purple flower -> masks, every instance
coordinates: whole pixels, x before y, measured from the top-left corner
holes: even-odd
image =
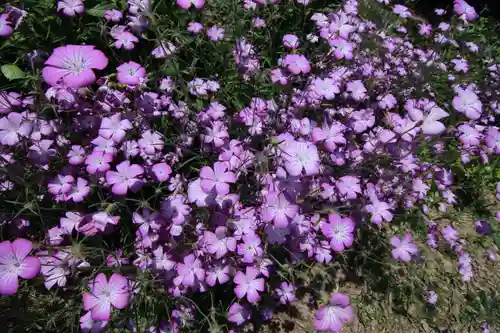
[[[351,60],[353,57],[353,44],[349,42],[342,38],[338,38],[331,41],[330,44],[334,50],[334,54],[337,59],[342,59]]]
[[[80,177],[78,177],[76,183],[72,187],[69,193],[67,193],[68,198],[77,203],[83,201],[85,197],[87,197],[90,192],[90,187],[88,186],[88,182],[87,180]]]
[[[334,251],[340,252],[347,248],[351,247],[354,239],[354,234],[355,223],[349,218],[342,218],[337,214],[333,213],[328,216],[329,223],[321,223],[321,230],[323,234],[330,239],[330,246]]]
[[[223,39],[224,37],[224,29],[219,27],[215,25],[205,31],[207,35],[212,41],[218,41]]]
[[[455,88],[455,92],[457,95],[453,98],[452,105],[457,111],[462,113],[468,118],[472,120],[477,120],[481,116],[482,112],[482,104],[477,95],[474,91],[472,86],[468,86],[465,90],[459,87]]]
[[[110,9],[112,10],[106,10],[104,14],[104,18],[108,21],[117,23],[118,22],[122,19],[123,15],[121,11],[114,9]]]
[[[286,48],[292,49],[296,49],[301,45],[297,36],[292,34],[287,34],[283,36],[282,40],[283,44]]]
[[[357,198],[357,194],[361,194],[361,189],[359,180],[357,177],[349,176],[343,176],[335,184],[340,194],[344,197],[349,200],[352,200]]]
[[[152,170],[154,177],[157,181],[163,182],[168,180],[169,179],[172,172],[172,170],[170,166],[166,163],[158,163],[154,165],[153,164]]]
[[[205,231],[204,235],[204,239],[206,243],[208,253],[215,254],[216,259],[220,259],[226,255],[229,251],[233,252],[236,250],[236,246],[237,240],[233,237],[229,237],[226,235],[227,231],[227,228],[221,226],[216,228],[215,233]]]
[[[334,292],[328,304],[322,305],[316,312],[314,326],[316,330],[321,331],[339,332],[346,323],[352,323],[354,316],[353,311],[350,305],[349,297],[342,293]]]
[[[117,165],[116,168],[117,171],[107,171],[106,176],[106,181],[109,185],[113,185],[112,192],[117,195],[125,195],[129,189],[135,192],[143,185],[143,181],[137,177],[144,173],[144,169],[140,165],[136,164],[131,164],[130,161],[126,160]]]
[[[12,295],[16,293],[19,285],[18,277],[21,277],[25,279],[31,279],[35,277],[40,270],[41,265],[39,259],[32,256],[28,256],[34,247],[31,242],[23,238],[19,238],[12,242],[8,241],[4,241],[0,243],[0,295]]]
[[[308,142],[290,140],[281,145],[282,149],[281,155],[284,161],[284,167],[289,174],[293,176],[299,176],[304,169],[306,176],[314,175],[319,173],[320,158],[316,146]]]
[[[119,49],[123,47],[123,48],[127,50],[131,50],[134,49],[135,45],[139,40],[138,39],[135,35],[130,32],[126,31],[123,31],[119,33],[113,34],[113,38],[115,38],[115,42],[112,44],[115,48]]]
[[[242,324],[251,318],[251,308],[246,304],[241,305],[238,303],[233,303],[230,307],[228,313],[228,320],[231,322],[235,323],[236,325],[240,325]]]
[[[437,293],[434,291],[430,291],[427,296],[427,300],[428,304],[433,305],[435,305],[437,303],[438,297]]]
[[[492,229],[492,228],[489,222],[485,220],[479,220],[475,222],[476,230],[479,234],[485,235],[489,235],[493,232]]]
[[[223,266],[221,265],[214,265],[216,266],[210,268],[206,273],[206,277],[205,280],[208,285],[214,287],[216,284],[218,280],[219,284],[223,284],[229,281],[230,275],[230,266],[228,265]]]
[[[365,98],[367,90],[362,81],[360,80],[355,80],[347,83],[347,87],[346,90],[351,96],[354,100],[359,101]]]
[[[276,288],[275,291],[277,295],[280,300],[280,303],[285,305],[289,303],[293,302],[296,300],[295,289],[296,289],[294,285],[290,283],[289,285],[287,282],[283,282],[280,284],[280,288]]]
[[[260,299],[259,291],[262,292],[264,291],[264,278],[257,278],[258,275],[260,275],[260,271],[253,267],[247,267],[245,274],[240,271],[237,272],[234,278],[235,285],[237,285],[234,290],[237,297],[240,299],[244,298],[246,294],[247,300],[251,303],[257,303]]]
[[[9,19],[9,15],[4,13],[2,14],[0,14],[0,37],[6,37],[10,36],[13,32],[13,27],[12,29],[11,22],[7,19]]]
[[[243,262],[248,263],[253,263],[255,257],[259,257],[263,255],[263,250],[261,246],[261,240],[259,236],[253,233],[242,235],[243,243],[238,244],[238,254],[243,257]]]
[[[472,21],[478,18],[479,17],[474,8],[474,7],[470,6],[466,1],[462,0],[455,0],[454,3],[454,9],[455,13],[463,18],[468,21]]]
[[[306,74],[310,72],[311,71],[311,67],[309,62],[307,58],[303,55],[297,54],[287,54],[282,60],[282,64],[292,73],[296,75],[300,74],[301,73]]]
[[[87,165],[86,169],[90,174],[94,174],[98,172],[107,172],[110,168],[110,162],[114,159],[112,154],[94,150],[91,155],[88,156],[85,160],[85,164]]]
[[[142,66],[135,62],[131,61],[121,65],[117,67],[117,78],[119,83],[133,86],[141,84],[145,80],[146,76],[146,70]]]
[[[442,228],[441,231],[442,234],[444,239],[447,241],[450,246],[454,246],[457,242],[459,238],[459,233],[450,225],[449,225]]]
[[[198,22],[190,22],[188,25],[187,31],[192,32],[192,33],[197,34],[203,30],[204,28],[202,24]]]
[[[67,155],[69,164],[74,165],[78,165],[82,164],[85,160],[85,153],[86,155],[84,148],[78,145],[73,145]]]
[[[0,91],[0,114],[9,114],[10,112],[23,105],[22,101],[20,100],[20,96],[18,93],[10,92]],[[1,30],[1,25],[0,28]]]
[[[410,233],[406,233],[402,238],[396,237],[398,236],[393,236],[390,241],[391,245],[395,248],[392,251],[392,255],[395,260],[400,260],[406,262],[410,261],[412,255],[418,253],[418,249],[415,244],[412,243],[412,237]]]
[[[58,87],[79,88],[87,86],[95,82],[96,78],[93,69],[103,70],[108,65],[108,60],[104,53],[96,49],[91,45],[67,45],[54,49],[52,54],[45,63],[46,67],[42,69],[42,76],[45,82],[52,86]]]
[[[177,5],[182,8],[187,10],[188,9],[192,6],[196,8],[197,9],[202,9],[205,3],[205,0],[176,0]]]
[[[216,162],[213,169],[207,166],[203,167],[200,171],[200,178],[201,180],[200,185],[204,192],[208,193],[215,187],[217,193],[221,195],[229,194],[230,188],[228,183],[236,183],[236,176],[232,171],[227,171],[228,167],[226,163],[222,162]]]
[[[160,133],[149,130],[144,132],[143,132],[141,137],[138,141],[138,146],[144,153],[148,155],[152,155],[163,150],[164,146],[164,143],[162,135]]]
[[[84,315],[80,318],[80,327],[83,333],[99,333],[103,331],[107,325],[109,321],[95,320],[92,319],[91,310]]]
[[[412,15],[406,6],[405,6],[397,4],[394,7],[393,12],[403,18],[411,17]]]
[[[31,121],[28,121],[24,115],[20,113],[12,112],[5,117],[0,118],[0,143],[4,145],[11,146],[15,145],[23,138],[27,138],[31,133],[33,129],[33,125]]]
[[[278,228],[283,228],[287,227],[289,223],[289,219],[291,219],[297,214],[298,210],[298,206],[293,204],[289,202],[283,193],[278,194],[274,192],[269,192],[265,198],[265,202],[262,209],[262,220],[265,222],[269,222],[273,221],[275,226]]]
[[[57,11],[62,11],[64,15],[69,16],[74,16],[78,14],[82,14],[84,11],[84,5],[82,1],[80,0],[62,0],[57,2]]]
[[[388,222],[392,221],[393,215],[390,211],[391,207],[388,203],[380,201],[377,200],[365,206],[366,211],[370,213],[371,213],[371,219],[372,223],[377,224],[381,224],[384,220]]]
[[[62,176],[64,175],[57,175],[56,178],[52,179],[48,184],[48,192],[54,195],[63,194],[64,194],[68,193],[71,189],[73,185],[74,179],[74,177],[70,175]]]
[[[311,134],[312,140],[315,143],[319,141],[324,141],[325,149],[329,152],[333,152],[337,149],[337,145],[346,145],[346,140],[342,132],[346,130],[345,126],[337,122],[333,122],[330,127],[326,122],[322,126],[322,128],[317,127],[313,129]]]
[[[99,131],[99,135],[106,139],[110,139],[117,143],[123,141],[126,135],[126,131],[132,129],[132,125],[128,119],[122,119],[120,114],[115,114],[110,117],[103,117]]]
[[[128,304],[130,295],[129,290],[129,282],[126,278],[119,274],[113,274],[108,281],[104,273],[100,273],[89,283],[89,292],[84,292],[83,297],[84,309],[87,311],[91,310],[91,320],[97,320],[108,321],[110,318],[110,314],[112,307],[119,309],[124,309]]]
[[[205,276],[205,270],[203,269],[201,261],[191,254],[184,258],[183,263],[179,263],[176,269],[177,275],[173,281],[176,285],[183,285],[187,287],[194,286],[199,282],[204,280]]]

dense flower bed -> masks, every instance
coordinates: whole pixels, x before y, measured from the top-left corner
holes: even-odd
[[[152,332],[178,331],[195,316],[196,308],[186,299],[213,292],[215,299],[229,298],[226,316],[233,333],[259,309],[265,318],[272,315],[270,308],[295,302],[297,287],[293,280],[276,279],[283,265],[304,263],[330,264],[354,246],[359,228],[366,228],[376,234],[405,210],[446,211],[457,203],[452,166],[494,162],[500,152],[499,123],[500,64],[482,54],[482,47],[464,37],[479,15],[464,0],[455,0],[450,21],[432,25],[415,18],[407,7],[384,0],[362,3],[348,0],[339,8],[309,8],[310,0],[280,4],[276,1],[246,0],[240,3],[251,17],[244,29],[212,21],[220,3],[201,0],[180,0],[167,9],[181,16],[184,32],[161,31],[155,6],[147,0],[127,0],[127,7],[91,8],[94,21],[100,21],[105,42],[83,45],[61,39],[52,50],[35,50],[26,57],[34,76],[35,88],[0,91],[1,188],[5,203],[23,202],[21,208],[6,217],[1,229],[5,241],[0,244],[0,294],[12,295],[19,291],[22,279],[42,278],[46,289],[71,289],[75,298],[82,293],[80,326],[83,332],[100,332],[124,309],[133,306],[143,289],[174,297],[179,301],[167,320],[148,330]],[[427,246],[437,249],[440,242],[458,255],[457,272],[464,283],[474,278],[472,259],[454,225],[434,223],[428,218]],[[355,318],[348,294],[337,289],[326,304],[317,303],[314,326],[317,330],[338,332]],[[37,14],[8,5],[0,16],[0,35],[8,42],[20,37],[25,18]],[[408,262],[420,256],[410,229],[385,240],[394,260]],[[266,28],[270,19],[288,7],[303,13],[303,30],[282,32]],[[53,9],[69,24],[77,24],[88,8],[81,0],[60,0]],[[197,53],[191,44],[209,46],[233,72],[196,72],[196,62],[210,62],[209,54]],[[395,18],[389,27],[369,18],[370,5]],[[271,59],[262,38],[272,30],[281,41]],[[163,64],[175,64],[177,58],[193,65],[166,75]],[[17,65],[9,65],[1,70],[8,78],[16,81]],[[477,221],[478,233],[492,233],[488,221]],[[428,303],[435,303],[438,295],[430,289]],[[436,16],[446,15],[446,9],[436,9]],[[134,55],[147,49],[148,57]],[[496,194],[500,201],[500,182]]]

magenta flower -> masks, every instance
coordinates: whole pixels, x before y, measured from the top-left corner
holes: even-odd
[[[117,78],[119,83],[133,86],[141,84],[145,80],[146,76],[146,70],[142,66],[135,62],[131,61],[121,65],[117,67]]]
[[[148,155],[152,155],[156,153],[161,151],[164,147],[164,143],[162,135],[158,132],[150,130],[143,132],[141,137],[138,141],[138,146],[144,153]]]
[[[187,10],[188,9],[192,6],[198,9],[204,8],[203,7],[205,3],[205,0],[176,0],[177,5],[182,8]]]
[[[462,17],[466,20],[468,21],[472,21],[478,18],[479,17],[474,8],[474,7],[470,6],[466,1],[462,0],[455,0],[454,3],[454,10],[456,14]]]
[[[212,41],[216,41],[221,40],[224,38],[224,34],[225,30],[223,28],[219,28],[219,27],[215,25],[205,31],[207,35]]]
[[[12,112],[5,117],[0,118],[0,143],[4,145],[11,146],[15,145],[23,138],[27,138],[31,133],[33,129],[33,123],[26,119],[25,115],[20,113]]]
[[[344,197],[349,200],[353,200],[356,199],[358,194],[361,194],[361,189],[359,180],[357,177],[349,176],[343,176],[336,182],[336,186],[340,194]]]
[[[113,159],[113,155],[109,153],[105,153],[104,151],[98,151],[94,150],[91,155],[88,156],[85,160],[85,164],[87,165],[86,169],[90,174],[94,174],[98,172],[107,172],[110,168],[110,163]]]
[[[112,192],[117,195],[125,195],[129,189],[135,192],[143,185],[143,181],[137,177],[140,176],[144,173],[143,167],[137,164],[131,164],[130,161],[126,160],[117,165],[116,168],[117,171],[107,171],[106,176],[106,181],[109,185],[113,185]]]
[[[4,14],[0,14],[0,37],[6,37],[10,36],[13,32],[13,29],[11,25],[11,22],[8,20],[9,16],[8,14],[2,13]]]
[[[287,54],[282,60],[282,62],[283,66],[287,68],[290,72],[296,75],[300,74],[301,73],[306,74],[310,72],[311,71],[311,67],[309,62],[307,58],[303,55],[297,54]]]
[[[324,235],[330,239],[330,246],[334,251],[340,252],[347,248],[351,247],[353,243],[354,237],[353,232],[354,234],[355,223],[349,218],[342,218],[337,214],[333,213],[328,216],[329,223],[325,223],[321,224],[321,230]]]
[[[282,155],[284,162],[284,167],[289,174],[293,176],[300,176],[303,170],[307,176],[314,175],[319,173],[319,169],[320,161],[317,149],[317,147],[309,142],[295,141],[291,140],[282,145]]]
[[[188,27],[187,29],[188,31],[193,33],[196,34],[200,33],[204,28],[202,24],[198,22],[193,22],[195,21],[188,23]]]
[[[200,171],[200,177],[201,181],[200,185],[204,192],[208,193],[215,187],[218,194],[223,195],[230,193],[230,187],[228,183],[235,183],[237,178],[235,174],[231,171],[227,171],[228,167],[226,163],[222,162],[216,162],[213,169],[207,166],[203,167]]]
[[[366,205],[365,208],[367,212],[371,213],[371,219],[372,223],[377,224],[381,224],[384,220],[388,222],[392,221],[393,215],[390,211],[391,207],[388,203],[381,201],[376,200],[370,204]]]
[[[82,1],[80,0],[60,0],[62,1],[58,1],[57,11],[62,11],[64,15],[69,16],[73,16],[82,14],[84,11],[84,5]]]
[[[178,286],[182,284],[187,287],[194,286],[198,282],[203,281],[205,277],[205,270],[203,269],[201,261],[191,254],[184,258],[183,263],[179,263],[176,269],[178,276],[175,277],[173,281]]]
[[[129,282],[126,278],[119,274],[113,274],[108,281],[104,273],[100,273],[89,283],[89,292],[84,292],[83,297],[84,309],[87,311],[91,310],[91,320],[97,320],[108,321],[110,318],[110,313],[112,308],[123,309],[128,305],[130,295],[129,288]]]
[[[122,19],[123,15],[121,11],[114,9],[110,9],[112,10],[106,10],[104,16],[104,18],[108,21],[116,23],[120,21]]]
[[[346,145],[346,140],[343,133],[347,127],[338,122],[333,122],[332,125],[328,125],[325,121],[321,128],[317,127],[312,130],[311,137],[313,142],[324,141],[324,145],[325,149],[329,152],[334,152],[338,145]]]
[[[223,284],[229,281],[230,275],[230,266],[228,265],[223,266],[219,265],[216,265],[206,272],[206,276],[205,280],[208,285],[213,287],[217,284],[217,280],[219,284]]]
[[[334,50],[334,54],[337,59],[344,59],[349,60],[353,58],[353,44],[349,42],[342,38],[338,38],[331,41],[330,44]]]
[[[258,275],[260,275],[260,271],[256,268],[252,267],[247,267],[245,275],[243,272],[239,271],[235,274],[234,281],[236,285],[237,285],[234,290],[237,297],[240,299],[244,298],[246,296],[247,300],[251,303],[257,303],[260,299],[259,291],[262,292],[264,291],[264,278],[257,278]]]
[[[238,254],[243,257],[243,262],[248,263],[253,263],[255,257],[259,257],[263,255],[263,250],[261,246],[261,240],[259,236],[253,233],[242,235],[243,243],[238,244]]]
[[[16,293],[19,285],[18,277],[21,277],[25,279],[31,279],[35,277],[40,270],[41,265],[39,259],[32,256],[28,256],[34,247],[31,242],[23,238],[19,238],[12,242],[8,241],[4,241],[0,243],[0,295],[12,295]]]
[[[407,233],[401,238],[396,237],[398,236],[393,236],[390,241],[391,245],[395,248],[392,251],[392,255],[394,259],[399,260],[406,262],[410,261],[412,255],[418,253],[418,249],[415,244],[412,243],[412,238],[411,234]]]
[[[276,288],[275,291],[277,295],[280,300],[280,303],[285,305],[292,302],[296,300],[295,289],[296,289],[294,285],[290,283],[290,284],[286,282],[282,282],[280,285],[280,288]]]
[[[126,131],[132,129],[132,123],[127,119],[122,119],[121,115],[117,113],[109,117],[103,117],[99,131],[99,135],[106,139],[110,139],[117,143],[123,141],[126,135]]]
[[[237,325],[241,325],[245,322],[251,318],[251,308],[246,304],[241,305],[238,303],[233,303],[230,307],[228,313],[228,319],[229,321],[234,323]]]
[[[227,228],[222,226],[216,228],[215,233],[213,233],[205,230],[204,237],[208,253],[215,254],[216,259],[220,259],[224,257],[229,251],[233,252],[236,250],[236,246],[237,240],[233,237],[227,237]]]
[[[73,185],[74,179],[74,177],[70,175],[62,176],[64,175],[57,175],[55,179],[50,180],[48,184],[48,192],[54,195],[63,194],[68,193],[71,189]]]
[[[262,220],[265,222],[269,222],[273,221],[275,226],[278,228],[283,228],[287,227],[289,223],[289,219],[292,219],[298,212],[299,207],[289,202],[283,193],[278,194],[274,192],[269,192],[265,198],[265,202],[262,208]]]
[[[163,182],[168,180],[169,179],[172,172],[172,170],[170,166],[166,163],[158,163],[154,165],[153,164],[152,170],[154,177],[157,181]]]
[[[55,49],[49,58],[45,63],[46,67],[43,68],[42,75],[45,82],[52,86],[57,87],[79,88],[87,86],[95,82],[96,78],[93,69],[103,70],[108,65],[108,60],[104,53],[96,49],[91,45],[66,45]]]
[[[340,332],[344,325],[353,321],[354,316],[352,308],[350,305],[349,297],[342,293],[334,292],[328,304],[322,305],[315,314],[315,319],[314,326],[316,330],[321,331]]]
[[[122,31],[122,32],[114,34],[112,38],[115,38],[115,42],[112,44],[115,48],[119,49],[123,47],[123,48],[127,50],[131,50],[134,49],[135,45],[139,40],[138,39],[135,35],[130,32],[126,31]]]

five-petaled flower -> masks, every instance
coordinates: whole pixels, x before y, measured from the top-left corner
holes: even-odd
[[[91,320],[98,320],[107,321],[110,319],[110,315],[112,308],[123,309],[128,305],[130,295],[128,279],[119,274],[112,274],[109,280],[109,282],[104,273],[100,273],[89,283],[89,292],[85,292],[83,295],[84,310],[91,311]]]
[[[28,256],[34,247],[31,242],[23,238],[19,238],[12,242],[8,241],[4,241],[0,243],[0,295],[12,295],[16,293],[19,285],[18,277],[21,277],[25,279],[31,279],[35,277],[40,270],[41,265],[39,259],[32,256]]]

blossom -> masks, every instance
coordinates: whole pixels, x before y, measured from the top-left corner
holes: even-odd
[[[122,119],[121,115],[117,113],[109,117],[103,117],[99,131],[99,135],[107,139],[110,139],[119,144],[125,138],[127,130],[132,129],[132,123],[127,119]]]
[[[284,228],[288,226],[289,220],[293,218],[297,214],[298,210],[298,206],[293,204],[287,199],[283,193],[269,192],[265,198],[265,202],[262,209],[262,217],[263,221],[268,222],[273,221],[275,226],[278,228]]]
[[[187,10],[188,9],[192,6],[196,8],[197,9],[202,9],[205,3],[205,0],[176,0],[177,5],[182,8]]]
[[[347,83],[347,86],[346,91],[350,93],[350,94],[354,100],[359,101],[363,99],[366,95],[367,90],[362,81],[360,80],[355,80]]]
[[[412,15],[406,6],[405,6],[397,4],[394,7],[393,12],[403,18],[411,17]]]
[[[152,55],[156,58],[165,58],[168,56],[172,55],[176,50],[176,49],[175,45],[169,42],[162,42],[162,43],[152,51]]]
[[[87,197],[90,192],[90,187],[88,186],[88,182],[85,178],[78,177],[76,181],[76,184],[73,185],[69,193],[67,193],[68,198],[72,200],[74,202],[81,202],[83,201],[85,197]]]
[[[465,20],[469,21],[473,21],[479,17],[474,8],[474,7],[470,6],[466,1],[462,0],[455,0],[454,3],[454,7],[453,7],[456,14],[460,16],[465,18]]]
[[[210,286],[215,286],[218,280],[219,284],[223,284],[229,281],[230,277],[230,266],[228,265],[223,266],[219,265],[216,265],[206,272],[206,280],[205,278],[206,283]]]
[[[329,214],[328,219],[330,223],[321,223],[321,230],[323,234],[330,239],[330,247],[334,250],[338,252],[342,251],[346,248],[351,247],[354,239],[354,235],[353,234],[355,226],[354,222],[349,218],[342,218],[336,214]]]
[[[86,170],[91,174],[99,172],[107,172],[110,168],[110,163],[113,159],[113,155],[109,153],[105,153],[104,151],[98,151],[94,150],[91,155],[88,156],[85,160],[85,164],[87,165]]]
[[[23,138],[29,137],[33,129],[33,125],[32,122],[28,121],[25,116],[21,113],[11,112],[5,117],[0,118],[0,143],[4,145],[11,146],[15,145]]]
[[[352,323],[354,316],[353,311],[350,305],[350,301],[348,296],[339,292],[334,292],[328,304],[323,305],[316,311],[314,325],[315,329],[319,331],[324,331],[339,332],[346,323]]]
[[[92,320],[91,310],[84,315],[80,318],[80,327],[83,333],[98,333],[104,330],[108,323],[108,321],[96,320]]]
[[[263,250],[261,247],[261,238],[256,235],[252,233],[242,235],[243,243],[238,244],[238,248],[237,251],[239,255],[243,256],[243,262],[248,263],[252,263],[255,257],[259,257],[263,254]]]
[[[123,15],[121,11],[114,9],[110,9],[112,10],[106,10],[104,14],[104,18],[108,21],[114,22],[116,23],[120,21],[122,19]]]
[[[126,278],[119,274],[112,274],[108,281],[104,273],[100,273],[89,283],[89,292],[85,292],[83,295],[83,304],[86,311],[91,311],[91,319],[94,320],[108,321],[110,318],[110,313],[112,308],[123,309],[128,305],[130,295],[129,288],[129,283]]]
[[[163,182],[169,179],[172,172],[172,170],[170,166],[166,163],[158,163],[154,165],[153,164],[152,171],[154,176],[157,181]]]
[[[20,100],[20,96],[18,93],[10,92],[0,91],[0,114],[7,114],[14,110],[14,109],[23,105],[22,101]]]
[[[285,34],[282,39],[283,43],[283,45],[287,48],[292,49],[296,49],[301,45],[297,36],[292,34]]]
[[[393,236],[390,241],[391,245],[395,248],[392,251],[392,255],[394,259],[399,260],[406,262],[410,261],[412,255],[418,253],[418,249],[415,244],[412,243],[412,238],[411,234],[407,233],[402,238],[396,237],[398,236]]]
[[[222,162],[216,162],[213,169],[207,166],[203,167],[200,171],[200,178],[201,180],[200,185],[203,190],[207,193],[211,191],[215,187],[217,193],[223,195],[229,193],[230,189],[228,183],[236,183],[236,176],[232,171],[227,171],[228,167],[226,163]]]
[[[57,4],[57,11],[62,11],[64,15],[69,16],[74,16],[78,14],[82,14],[84,11],[84,5],[82,1],[80,0],[59,0]]]
[[[107,171],[106,176],[106,182],[110,185],[112,185],[112,192],[117,195],[125,195],[129,189],[133,191],[137,191],[142,185],[143,181],[137,177],[140,176],[144,173],[144,169],[140,165],[136,164],[131,164],[130,161],[126,160],[117,165],[116,168],[117,171]]]
[[[52,86],[58,87],[79,88],[87,86],[95,82],[96,78],[93,69],[103,70],[108,65],[108,60],[104,53],[96,49],[91,45],[67,45],[54,49],[51,55],[45,63],[46,67],[42,69],[42,76],[45,82]]]
[[[251,318],[251,308],[246,304],[241,305],[238,303],[232,303],[229,309],[228,314],[228,320],[231,322],[235,323],[236,325],[240,325]]]
[[[473,86],[469,86],[465,89],[458,87],[454,90],[457,95],[453,98],[452,105],[457,111],[462,113],[468,118],[473,120],[477,120],[481,116],[482,112],[482,104],[477,95],[473,90]]]
[[[238,271],[235,276],[234,279],[236,286],[234,290],[237,297],[241,299],[246,296],[247,300],[251,303],[257,303],[260,299],[259,291],[262,292],[264,291],[264,278],[257,278],[261,271],[253,267],[247,267],[245,273]]]
[[[33,246],[31,242],[23,238],[19,238],[12,242],[8,241],[4,241],[0,243],[0,295],[12,295],[16,293],[19,285],[18,277],[21,277],[25,279],[31,279],[35,277],[40,270],[41,265],[39,259],[28,254],[33,250]]]
[[[143,132],[141,137],[138,141],[138,146],[145,154],[152,155],[162,150],[164,146],[163,136],[158,132],[149,130],[144,132]]]
[[[349,60],[353,58],[353,44],[349,42],[342,38],[337,38],[329,42],[333,49],[334,53],[334,54],[337,59],[344,59]]]
[[[113,38],[115,38],[115,42],[112,44],[115,48],[119,49],[123,47],[123,48],[127,50],[131,50],[134,49],[135,45],[134,43],[136,43],[139,41],[137,37],[133,34],[127,31],[123,31],[121,32],[113,35]]]
[[[134,61],[130,61],[121,65],[117,67],[117,78],[120,84],[125,84],[134,86],[138,85],[144,81],[146,77],[146,70],[140,65]]]
[[[282,145],[282,155],[284,162],[284,167],[289,174],[293,176],[299,176],[304,169],[305,175],[313,175],[319,173],[319,168],[320,162],[317,147],[309,142],[294,141],[290,141]]]
[[[392,221],[393,215],[390,211],[391,207],[388,203],[381,201],[376,200],[370,204],[366,205],[365,208],[367,212],[371,213],[371,221],[375,224],[381,224],[384,220],[388,222]]]
[[[296,298],[295,293],[295,289],[296,289],[294,285],[290,283],[290,284],[286,282],[283,282],[280,284],[280,288],[276,288],[275,291],[277,295],[280,300],[280,303],[285,305],[289,303],[294,302]]]
[[[282,60],[282,62],[283,66],[287,68],[291,73],[297,75],[301,73],[306,74],[310,72],[311,71],[311,67],[309,62],[307,58],[303,55],[297,54],[287,54]]]
[[[361,188],[359,183],[359,179],[356,177],[347,175],[342,177],[336,182],[336,186],[341,195],[347,199],[350,200],[356,199],[357,195],[361,193]]]
[[[206,31],[207,36],[213,41],[215,41],[222,40],[224,37],[224,29],[214,25]]]
[[[193,22],[195,21],[188,23],[188,27],[187,29],[188,31],[193,33],[196,34],[202,31],[204,28],[202,24],[198,22]]]
[[[2,14],[0,14],[0,37],[6,37],[10,36],[13,32],[13,29],[9,20],[8,21],[9,15],[4,13]]]
[[[313,129],[311,134],[312,140],[315,143],[319,141],[324,141],[324,146],[326,150],[330,152],[334,152],[338,145],[346,145],[346,140],[343,135],[343,131],[347,128],[342,124],[337,122],[333,122],[330,126],[325,122],[321,128],[317,127]]]
[[[221,226],[216,228],[215,233],[209,231],[205,231],[204,236],[204,241],[205,241],[208,253],[215,254],[215,259],[220,259],[226,255],[229,251],[234,252],[236,249],[236,239],[233,237],[229,237],[226,235],[227,231],[227,228]]]
[[[202,267],[202,262],[192,254],[184,257],[183,263],[178,263],[176,270],[178,275],[173,280],[176,285],[183,285],[187,287],[194,286],[197,281],[203,281],[205,277],[205,271]]]

